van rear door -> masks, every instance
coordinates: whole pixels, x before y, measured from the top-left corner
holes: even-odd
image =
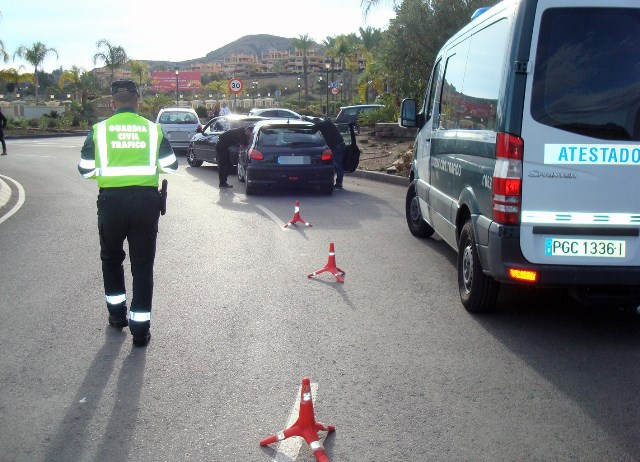
[[[542,264],[605,266],[640,266],[640,8],[637,0],[595,0],[575,1],[539,0],[528,67],[527,85],[521,133],[524,143],[520,244],[523,254],[530,262]]]

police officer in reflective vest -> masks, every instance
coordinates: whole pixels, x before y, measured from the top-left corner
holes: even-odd
[[[145,346],[149,343],[153,287],[153,269],[159,218],[161,211],[161,195],[158,189],[159,173],[175,173],[179,164],[169,143],[163,136],[161,127],[137,114],[139,94],[135,81],[121,80],[111,84],[113,116],[94,125],[88,134],[82,149],[78,170],[86,178],[97,180],[99,191],[97,204],[103,280],[110,325],[116,328],[130,327],[134,346]],[[133,282],[133,295],[128,316],[123,262],[126,255],[123,248],[125,238],[128,242]]]

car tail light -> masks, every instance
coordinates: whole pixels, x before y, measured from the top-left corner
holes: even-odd
[[[256,149],[252,148],[251,148],[248,153],[250,158],[256,160],[260,160],[258,161],[264,160],[264,156],[262,152]]]
[[[523,140],[519,137],[505,133],[498,133],[496,143],[496,162],[492,182],[492,193],[493,219],[499,223],[509,225],[514,225],[520,223],[522,175]]]
[[[333,154],[332,156],[332,151],[329,149],[328,149],[323,152],[321,157],[321,161],[327,161],[332,160]]]

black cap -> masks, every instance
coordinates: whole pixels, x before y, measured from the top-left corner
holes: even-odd
[[[111,94],[114,95],[121,92],[127,92],[134,93],[139,96],[138,88],[134,81],[130,80],[118,80],[111,83]]]

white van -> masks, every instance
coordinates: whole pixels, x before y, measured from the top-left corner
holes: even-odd
[[[402,101],[401,126],[419,127],[406,202],[407,224],[414,235],[427,238],[435,232],[458,252],[458,284],[463,306],[472,313],[493,309],[501,282],[567,288],[573,296],[587,304],[603,302],[614,307],[640,308],[640,0],[508,0],[478,12],[468,25],[447,41],[437,56],[421,108],[413,98]]]

